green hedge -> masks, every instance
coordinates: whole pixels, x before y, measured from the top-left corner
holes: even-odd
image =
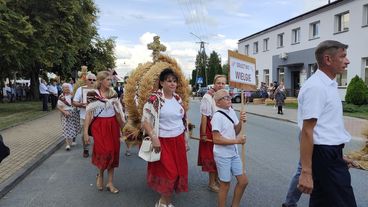
[[[346,103],[351,104],[358,105],[362,105],[368,103],[368,88],[365,84],[363,80],[356,75],[350,82],[347,88],[347,92],[345,98]]]

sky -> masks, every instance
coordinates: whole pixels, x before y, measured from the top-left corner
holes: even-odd
[[[116,42],[115,54],[117,58],[117,65],[116,70],[121,78],[127,75],[141,63],[153,60],[151,56],[152,51],[147,49],[147,44],[153,41],[153,36],[159,35],[161,43],[165,45],[167,49],[165,53],[176,59],[187,77],[190,77],[191,72],[195,67],[195,59],[200,46],[197,42],[202,41],[206,42],[205,49],[208,57],[213,50],[219,53],[223,64],[227,61],[227,50],[237,49],[238,40],[245,37],[326,4],[329,0],[95,0],[96,5],[99,10],[97,24],[98,32],[102,38],[114,38]]]

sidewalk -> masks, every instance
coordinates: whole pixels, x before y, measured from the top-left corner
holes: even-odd
[[[247,112],[247,113],[261,116],[276,119],[290,122],[298,124],[297,123],[297,109],[293,109],[285,108],[283,110],[284,114],[283,115],[277,114],[277,109],[272,106],[267,106],[262,104],[258,105],[249,104],[244,107]],[[356,118],[352,117],[344,116],[344,121],[346,130],[350,133],[353,138],[364,138],[362,134],[364,127],[368,127],[368,120]],[[233,104],[234,109],[236,110],[240,110],[241,108],[241,104]]]
[[[5,144],[10,148],[10,155],[5,159],[4,159],[0,165],[0,198],[4,196],[9,191],[43,161],[62,145],[63,143],[61,136],[60,113],[56,111],[52,111],[47,115],[37,119],[21,124],[17,126],[0,131],[4,139]]]
[[[245,111],[250,114],[261,116],[274,119],[291,122],[297,124],[297,109],[293,109],[285,108],[283,110],[284,114],[283,115],[277,114],[277,109],[272,106],[267,106],[263,104],[259,104],[255,105],[251,103],[244,106]],[[363,128],[368,126],[368,120],[356,118],[352,117],[344,116],[344,121],[346,130],[350,133],[353,138],[362,139],[364,139],[362,132],[365,129]],[[239,104],[233,103],[233,107],[236,111],[241,109],[241,104]],[[201,101],[197,98],[194,100],[190,100],[193,101]]]

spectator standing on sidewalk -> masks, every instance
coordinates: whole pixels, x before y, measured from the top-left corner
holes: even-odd
[[[283,114],[283,110],[284,100],[286,99],[286,95],[285,93],[280,86],[281,86],[281,85],[276,89],[275,93],[275,97],[276,105],[278,110],[278,114],[284,115]]]
[[[112,77],[110,71],[100,71],[97,75],[96,90],[94,91],[88,92],[88,96],[89,102],[86,108],[86,112],[84,132],[84,137],[86,145],[90,143],[90,138],[88,134],[88,126],[90,126],[92,135],[94,140],[92,158],[92,163],[98,168],[99,172],[96,179],[97,190],[102,191],[104,187],[104,171],[108,171],[108,181],[106,187],[108,191],[114,194],[118,193],[120,191],[113,185],[114,169],[119,166],[120,146],[120,141],[121,129],[124,124],[121,118],[122,110],[121,112],[121,107],[118,106],[120,103],[116,93],[111,86],[112,82]]]
[[[214,99],[218,110],[214,113],[211,121],[214,146],[214,158],[216,162],[220,183],[220,187],[218,195],[218,207],[225,207],[228,193],[232,176],[236,176],[237,182],[235,188],[231,206],[234,207],[239,207],[244,191],[248,183],[248,179],[246,175],[243,171],[242,161],[239,155],[237,144],[245,144],[245,136],[240,134],[243,123],[246,121],[246,112],[240,112],[240,120],[238,120],[235,111],[231,107],[231,97],[225,89],[221,89],[214,93]]]
[[[50,98],[52,110],[55,109],[58,101],[58,91],[56,85],[56,81],[55,79],[51,79],[50,84],[48,87],[48,90],[50,94]]]
[[[71,146],[72,140],[77,136],[79,128],[79,124],[77,118],[76,120],[77,113],[76,109],[72,106],[72,95],[70,91],[70,85],[66,83],[64,83],[62,87],[62,93],[59,97],[57,103],[57,108],[61,113],[61,121],[63,130],[62,135],[64,137],[66,145],[65,150],[69,151]]]
[[[39,86],[39,91],[42,99],[43,107],[43,111],[48,111],[48,103],[49,93],[48,89],[46,85],[46,81],[43,79],[42,78]]]
[[[311,207],[331,206],[338,207],[357,207],[351,183],[351,178],[348,166],[352,163],[343,157],[343,152],[344,144],[352,140],[350,135],[344,128],[342,104],[338,89],[338,85],[335,79],[337,74],[342,74],[350,63],[347,57],[347,51],[348,46],[337,41],[328,40],[320,43],[317,47],[315,53],[316,58],[319,68],[303,85],[298,96],[298,125],[301,130],[301,135],[300,154],[302,170],[300,175],[298,189],[304,193],[311,194],[309,205]]]
[[[84,129],[85,125],[84,125],[86,113],[86,109],[87,103],[84,103],[83,100],[83,95],[87,95],[82,93],[84,88],[85,90],[94,88],[94,85],[96,81],[96,77],[95,74],[91,73],[88,73],[86,77],[86,85],[84,86],[82,86],[77,89],[73,99],[73,105],[77,107],[78,107],[79,111],[80,125],[82,129],[81,131],[81,135],[83,148],[83,152],[82,156],[85,158],[89,157],[89,151],[88,146],[85,142],[83,137]]]
[[[201,115],[200,134],[201,139],[199,143],[198,158],[198,166],[201,166],[203,172],[208,172],[209,176],[208,189],[214,192],[218,192],[219,188],[217,170],[216,165],[213,154],[213,144],[212,131],[211,120],[213,115],[217,109],[216,104],[213,98],[213,93],[224,88],[226,84],[226,76],[222,75],[216,75],[214,78],[214,84],[213,89],[209,90],[203,97],[201,101],[200,110]]]

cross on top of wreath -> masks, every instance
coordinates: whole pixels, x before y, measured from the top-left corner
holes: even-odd
[[[166,51],[166,46],[164,46],[164,45],[160,43],[160,37],[158,36],[154,36],[153,39],[154,39],[152,43],[147,44],[147,48],[150,50],[152,50],[153,62],[156,62],[158,59],[160,52],[161,51]]]

